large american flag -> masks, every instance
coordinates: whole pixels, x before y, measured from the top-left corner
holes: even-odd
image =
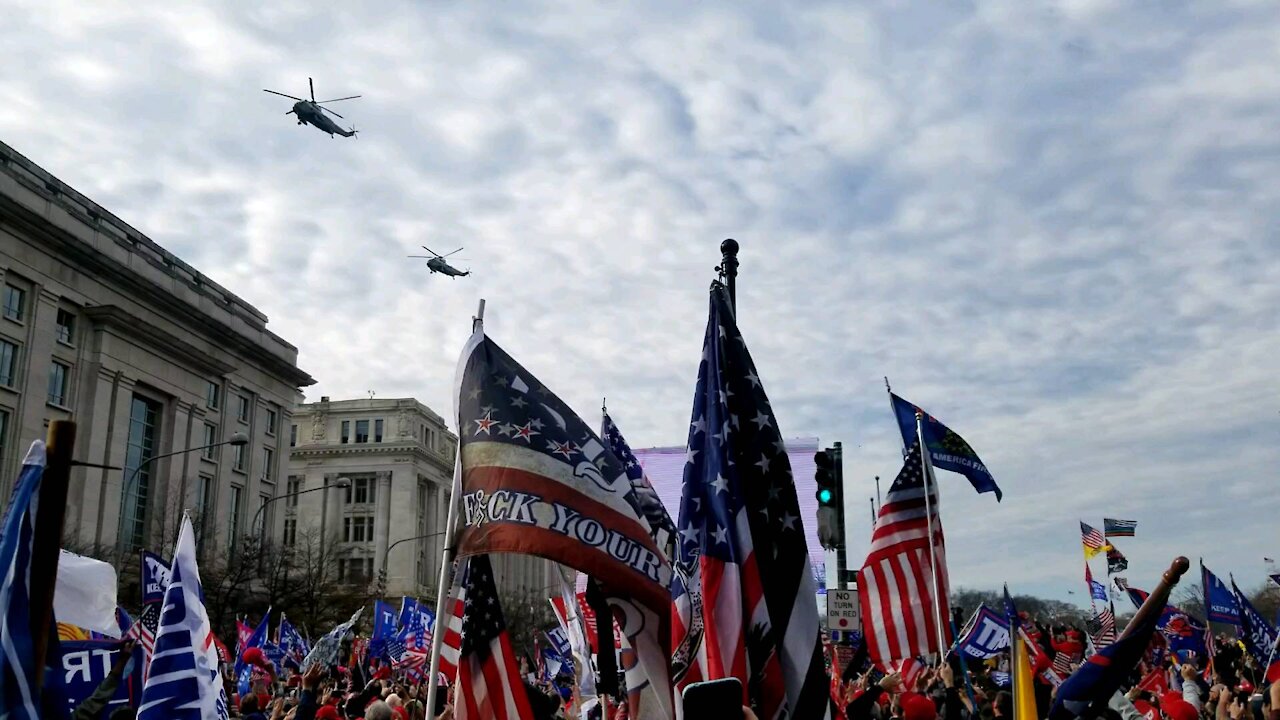
[[[460,720],[499,720],[532,719],[532,713],[498,598],[491,565],[487,555],[475,555],[467,560],[462,595],[464,606],[461,652],[459,658],[456,694],[455,716]]]
[[[828,690],[814,598],[816,592],[791,472],[778,426],[722,286],[716,284],[711,290],[710,309],[693,406],[678,527],[677,569],[672,587],[674,647],[673,676],[679,688],[700,680],[737,676],[760,718],[820,718],[829,716]]]
[[[928,514],[926,510],[925,472],[918,443],[913,443],[907,451],[903,466],[891,486],[879,511],[868,555],[860,574],[860,602],[870,657],[885,671],[898,670],[903,661],[944,650],[939,644],[938,612],[934,604],[940,602],[941,634],[945,644],[950,638],[948,576],[946,566],[944,541],[935,483],[928,483]],[[932,571],[929,532],[930,516],[937,570],[936,584],[931,578]]]
[[[436,623],[437,628],[443,628],[439,670],[451,683],[456,679],[462,641],[463,619],[465,607],[466,587],[462,582],[465,578],[458,572],[455,576],[455,583],[445,603],[440,609]]]

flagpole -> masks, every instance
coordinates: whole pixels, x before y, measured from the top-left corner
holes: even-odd
[[[938,587],[938,572],[935,547],[935,539],[932,518],[932,503],[930,499],[930,484],[936,489],[936,482],[933,478],[932,466],[923,435],[923,416],[922,412],[916,412],[917,434],[920,447],[922,466],[922,473],[925,482],[924,495],[925,499],[932,591],[934,602],[935,625],[937,633],[938,645],[940,656],[945,646],[944,633],[941,611],[941,603],[945,600],[939,596]]]
[[[462,447],[459,443],[451,489],[444,535],[434,620],[432,631],[432,640],[428,678],[429,682],[426,707],[434,709],[437,690],[440,659],[444,633],[441,621],[448,618],[447,613],[441,614],[441,608],[445,607],[446,597],[450,587],[458,509],[458,501],[461,485]],[[482,297],[479,302],[477,315],[473,317],[472,338],[478,333],[482,333],[485,301]],[[455,390],[455,417],[459,416],[460,387]],[[462,375],[461,369],[458,374],[458,382],[460,385]]]

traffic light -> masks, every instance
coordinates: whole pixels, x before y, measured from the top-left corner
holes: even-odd
[[[818,524],[818,538],[824,548],[835,549],[843,545],[841,528],[842,502],[840,480],[839,455],[836,449],[818,451],[815,455],[816,498],[818,502],[817,518]]]
[[[815,477],[817,485],[816,497],[820,507],[835,507],[839,500],[835,464],[834,452],[830,450],[820,450],[815,455],[815,462],[816,466]]]

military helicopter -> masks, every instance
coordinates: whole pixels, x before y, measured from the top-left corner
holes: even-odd
[[[289,98],[297,101],[286,115],[295,114],[299,125],[311,125],[322,131],[330,134],[331,138],[336,134],[346,137],[353,137],[357,132],[353,126],[350,130],[345,130],[323,114],[327,112],[339,118],[344,117],[322,105],[328,103],[358,98],[360,95],[346,97],[323,101],[316,101],[314,97],[314,86],[312,78],[308,77],[311,100],[306,100],[275,91],[264,89],[265,92]]]
[[[432,273],[441,273],[453,277],[464,277],[470,274],[470,270],[461,271],[450,265],[444,258],[460,252],[464,248],[460,248],[444,255],[440,255],[426,246],[421,247],[431,253],[431,256],[413,255],[407,256],[411,258],[428,258],[427,266]]]

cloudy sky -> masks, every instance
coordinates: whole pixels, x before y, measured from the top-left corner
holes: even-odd
[[[1078,519],[1100,524],[1103,514],[1139,520],[1139,538],[1120,545],[1133,561],[1130,581],[1146,587],[1179,552],[1257,586],[1266,555],[1279,557],[1280,241],[1275,220],[1280,201],[1280,6],[1266,1],[995,0],[940,3],[501,3],[360,2],[322,10],[316,2],[131,3],[7,0],[0,42],[0,137],[268,314],[271,329],[299,347],[299,364],[319,380],[307,397],[416,396],[447,415],[454,364],[479,298],[486,298],[489,334],[589,418],[603,397],[635,447],[684,442],[712,272],[723,237],[742,241],[739,317],[785,434],[845,443],[853,556],[865,552],[872,476],[893,477],[898,447],[881,377],[967,437],[1004,487],[1005,502],[974,494],[958,475],[942,478],[952,584],[1083,597]],[[283,115],[291,103],[261,88],[302,96],[312,75],[320,97],[365,96],[333,106],[362,132],[357,140],[332,139]],[[458,254],[475,275],[451,281],[404,257],[424,245]]]

